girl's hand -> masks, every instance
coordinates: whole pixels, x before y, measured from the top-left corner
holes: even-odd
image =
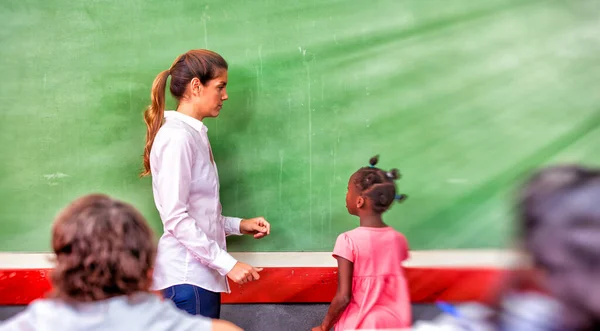
[[[262,217],[255,217],[257,218],[246,219],[242,220],[240,224],[240,232],[243,234],[253,235],[255,239],[260,239],[270,234],[270,224]]]

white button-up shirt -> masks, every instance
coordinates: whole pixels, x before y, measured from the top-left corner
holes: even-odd
[[[219,195],[219,180],[216,166],[213,160],[206,127],[201,121],[175,111],[165,111],[165,122],[158,132],[151,148],[150,159],[154,200],[164,226],[164,233],[159,241],[152,288],[158,290],[179,284],[190,284],[215,292],[230,292],[226,275],[233,267],[237,261],[226,251],[226,235],[234,234],[239,236],[241,219],[222,216]]]

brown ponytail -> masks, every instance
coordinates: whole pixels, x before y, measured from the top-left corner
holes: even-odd
[[[217,76],[220,70],[228,70],[228,63],[218,54],[212,51],[203,49],[197,50],[191,50],[177,57],[169,70],[162,71],[155,79],[152,86],[151,95],[151,103],[144,113],[144,119],[147,126],[146,141],[143,158],[144,169],[139,176],[143,177],[151,174],[150,163],[150,152],[155,138],[163,122],[165,106],[165,90],[168,77],[171,76],[170,89],[171,93],[176,100],[180,100],[183,96],[187,86],[193,78],[198,78],[203,85]]]
[[[144,169],[140,176],[143,177],[151,174],[150,165],[150,154],[151,148],[157,133],[161,126],[163,121],[165,106],[165,92],[167,79],[170,74],[170,70],[165,70],[158,74],[153,83],[151,93],[151,104],[144,113],[144,119],[147,126],[146,138],[146,142],[144,150],[143,161]]]

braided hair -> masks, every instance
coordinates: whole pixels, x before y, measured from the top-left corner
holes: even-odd
[[[399,170],[394,168],[389,171],[385,171],[379,168],[375,167],[379,160],[378,155],[371,158],[369,161],[370,166],[361,168],[352,175],[352,182],[364,198],[370,200],[373,211],[377,213],[382,213],[388,210],[394,201],[402,202],[407,199],[407,195],[403,194],[397,194],[396,189],[395,180],[400,178]]]

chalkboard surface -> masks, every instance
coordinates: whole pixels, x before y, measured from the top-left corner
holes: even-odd
[[[143,212],[159,235],[163,230],[152,200],[150,178],[138,179],[145,129],[141,114],[149,102],[150,85],[158,72],[168,68],[176,56],[192,48],[209,48],[222,54],[230,64],[229,99],[218,119],[206,120],[221,178],[223,207],[227,215],[246,217],[264,215],[273,223],[272,237],[262,240],[231,238],[231,251],[330,251],[338,234],[359,224],[343,207],[348,177],[374,154],[381,154],[381,167],[401,169],[400,190],[411,197],[385,214],[385,221],[406,234],[413,249],[436,249],[506,247],[512,222],[511,203],[515,186],[530,169],[554,162],[600,163],[600,95],[597,83],[600,76],[600,8],[596,0],[543,1],[519,0],[344,1],[340,0],[173,1],[121,0],[3,0],[0,4],[0,251],[48,251],[51,221],[58,210],[79,195],[100,191],[131,202]]]

